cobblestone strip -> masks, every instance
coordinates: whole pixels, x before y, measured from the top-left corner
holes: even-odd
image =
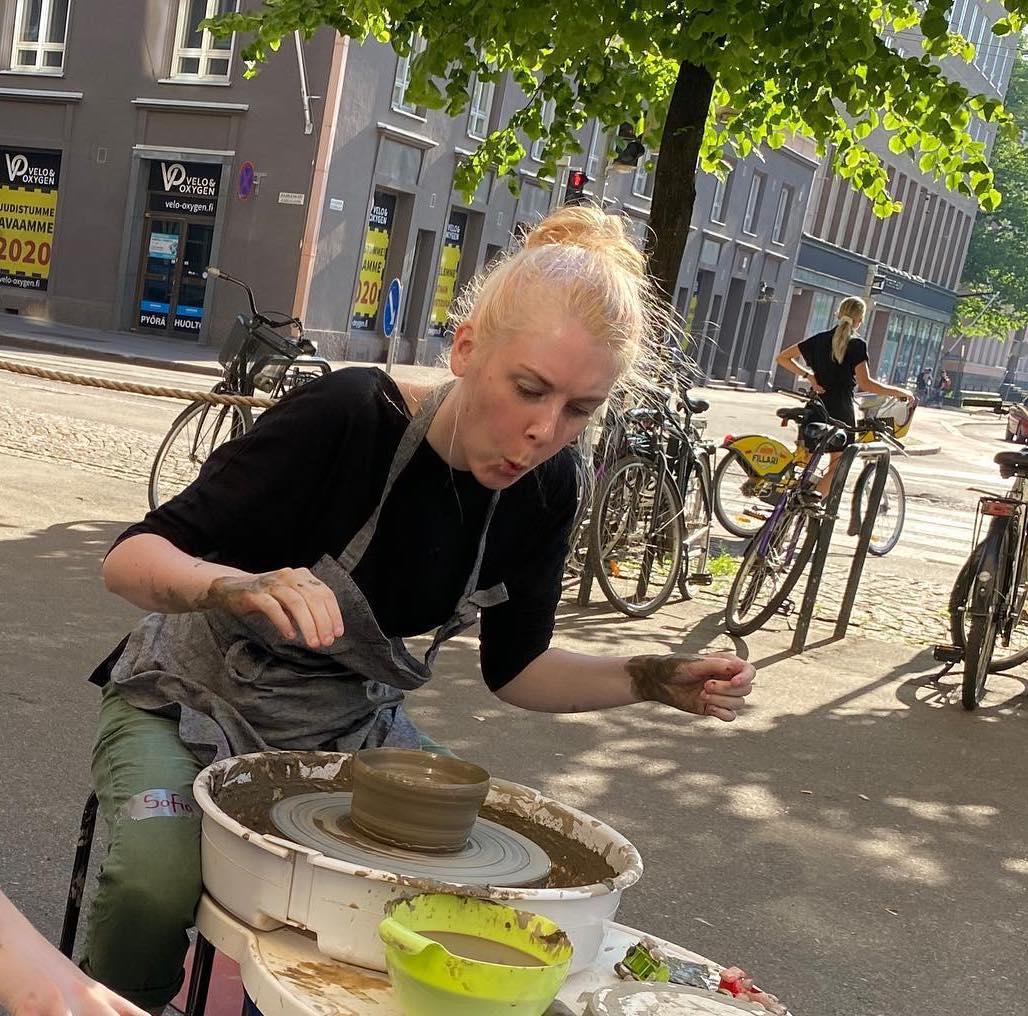
[[[68,463],[95,473],[146,482],[159,441],[137,430],[94,422],[85,424],[61,415],[17,409],[0,404],[0,451],[23,458]]]

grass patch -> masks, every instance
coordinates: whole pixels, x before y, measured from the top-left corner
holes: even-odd
[[[711,574],[716,578],[728,577],[734,575],[737,571],[739,567],[739,561],[726,550],[722,548],[715,556],[711,557],[708,563],[708,567]]]

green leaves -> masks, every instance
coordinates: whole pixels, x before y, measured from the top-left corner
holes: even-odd
[[[1013,158],[1013,118],[993,96],[976,96],[949,75],[952,60],[974,56],[970,42],[949,33],[950,0],[777,0],[679,0],[673,5],[647,0],[594,0],[588,5],[554,5],[525,0],[268,0],[259,8],[214,19],[212,32],[241,34],[244,58],[259,66],[293,30],[309,36],[323,24],[353,37],[356,44],[374,38],[403,52],[414,30],[426,39],[426,50],[413,61],[409,94],[416,103],[454,116],[465,110],[477,75],[498,81],[509,77],[521,92],[513,114],[456,170],[457,187],[470,195],[486,172],[500,173],[517,190],[517,169],[531,141],[544,141],[542,173],[552,173],[561,156],[580,151],[580,126],[594,118],[611,130],[626,121],[636,122],[651,150],[660,146],[666,123],[681,125],[693,97],[674,94],[680,67],[701,67],[716,83],[697,162],[705,172],[724,172],[727,160],[786,145],[794,134],[813,139],[818,151],[834,150],[836,170],[871,200],[876,216],[898,210],[882,160],[868,146],[876,129],[884,129],[890,153],[904,155],[952,189],[974,197],[986,213],[1001,207],[999,191],[1008,191],[1003,215],[1022,203],[985,163],[983,146],[967,133],[974,113],[1001,130],[996,157]],[[902,33],[917,25],[923,33],[925,57],[902,57],[883,43],[882,32]],[[1002,0],[1007,15],[994,24],[990,45],[1021,29],[1028,0]],[[657,212],[670,162],[658,161],[654,220]],[[1028,194],[1028,167],[1012,186]],[[556,109],[551,123],[542,118],[547,101]],[[1028,89],[1017,69],[1013,88]]]

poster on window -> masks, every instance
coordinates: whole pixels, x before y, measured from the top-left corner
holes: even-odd
[[[47,290],[53,244],[61,158],[60,151],[30,151],[0,147],[0,284],[26,290],[43,291]]]
[[[394,195],[376,192],[370,215],[351,319],[351,330],[370,331],[375,329],[383,289],[385,268],[395,211],[396,199]]]
[[[428,337],[441,338],[444,334],[456,290],[458,272],[467,225],[468,214],[456,211],[452,211],[446,228],[428,328]]]

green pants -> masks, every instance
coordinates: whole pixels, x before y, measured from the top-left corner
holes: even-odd
[[[82,967],[93,977],[144,1009],[165,1006],[177,993],[183,981],[183,962],[188,946],[187,930],[192,926],[201,891],[200,838],[201,814],[192,797],[192,783],[203,766],[178,737],[178,722],[132,707],[109,684],[104,690],[97,739],[92,756],[92,777],[107,830],[108,852],[100,870],[98,889],[88,923]],[[421,734],[421,748],[449,754],[449,750]]]

